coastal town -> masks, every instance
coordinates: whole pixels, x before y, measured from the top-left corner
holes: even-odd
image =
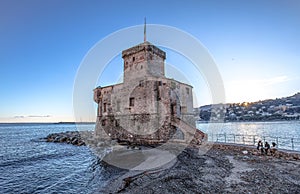
[[[294,95],[287,97],[272,99],[265,100],[254,102],[233,103],[221,104],[206,105],[195,109],[195,113],[198,117],[198,121],[252,121],[267,121],[290,120],[300,120],[300,91]]]

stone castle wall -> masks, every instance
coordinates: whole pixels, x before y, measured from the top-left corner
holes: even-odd
[[[165,78],[164,71],[164,62],[166,55],[163,51],[148,42],[143,43],[122,52],[122,57],[124,60],[124,83],[103,87],[99,87],[94,90],[94,101],[98,104],[97,117],[97,123],[96,134],[105,134],[109,137],[116,139],[130,141],[166,141],[171,138],[176,133],[181,134],[183,129],[178,130],[172,123],[175,117],[186,124],[195,127],[195,122],[193,114],[193,105],[192,86],[182,83],[172,79]]]

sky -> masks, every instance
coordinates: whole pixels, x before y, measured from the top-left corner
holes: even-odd
[[[200,0],[172,1],[165,0],[139,1],[132,0],[128,1],[104,0],[91,1],[75,0],[0,0],[0,122],[46,122],[73,121],[73,88],[77,72],[84,57],[95,44],[109,35],[121,29],[137,25],[142,25],[146,16],[147,23],[171,26],[186,32],[199,40],[212,56],[219,70],[225,88],[226,102],[234,102],[255,101],[292,95],[300,91],[300,1],[296,0],[228,1],[216,0],[204,1]],[[204,78],[189,76],[190,62],[182,56],[171,50],[165,49],[167,53],[166,68],[167,76],[177,78],[175,72],[180,72],[185,76],[180,80],[187,81],[194,86],[194,92],[198,100],[194,103],[194,107],[212,103],[210,93]],[[117,55],[111,62],[104,71],[95,85],[106,85],[121,81],[122,67],[121,55]],[[95,120],[92,116],[89,120]],[[93,94],[91,90],[91,101]]]

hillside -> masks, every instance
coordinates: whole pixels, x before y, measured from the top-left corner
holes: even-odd
[[[236,103],[220,104],[207,105],[199,107],[198,114],[199,112],[199,120],[202,121],[255,121],[261,121],[284,120],[299,120],[300,114],[300,92],[292,96],[280,98],[264,100],[263,101],[251,102]]]

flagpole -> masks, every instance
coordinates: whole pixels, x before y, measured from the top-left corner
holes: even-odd
[[[146,16],[144,19],[144,42],[146,42]]]

